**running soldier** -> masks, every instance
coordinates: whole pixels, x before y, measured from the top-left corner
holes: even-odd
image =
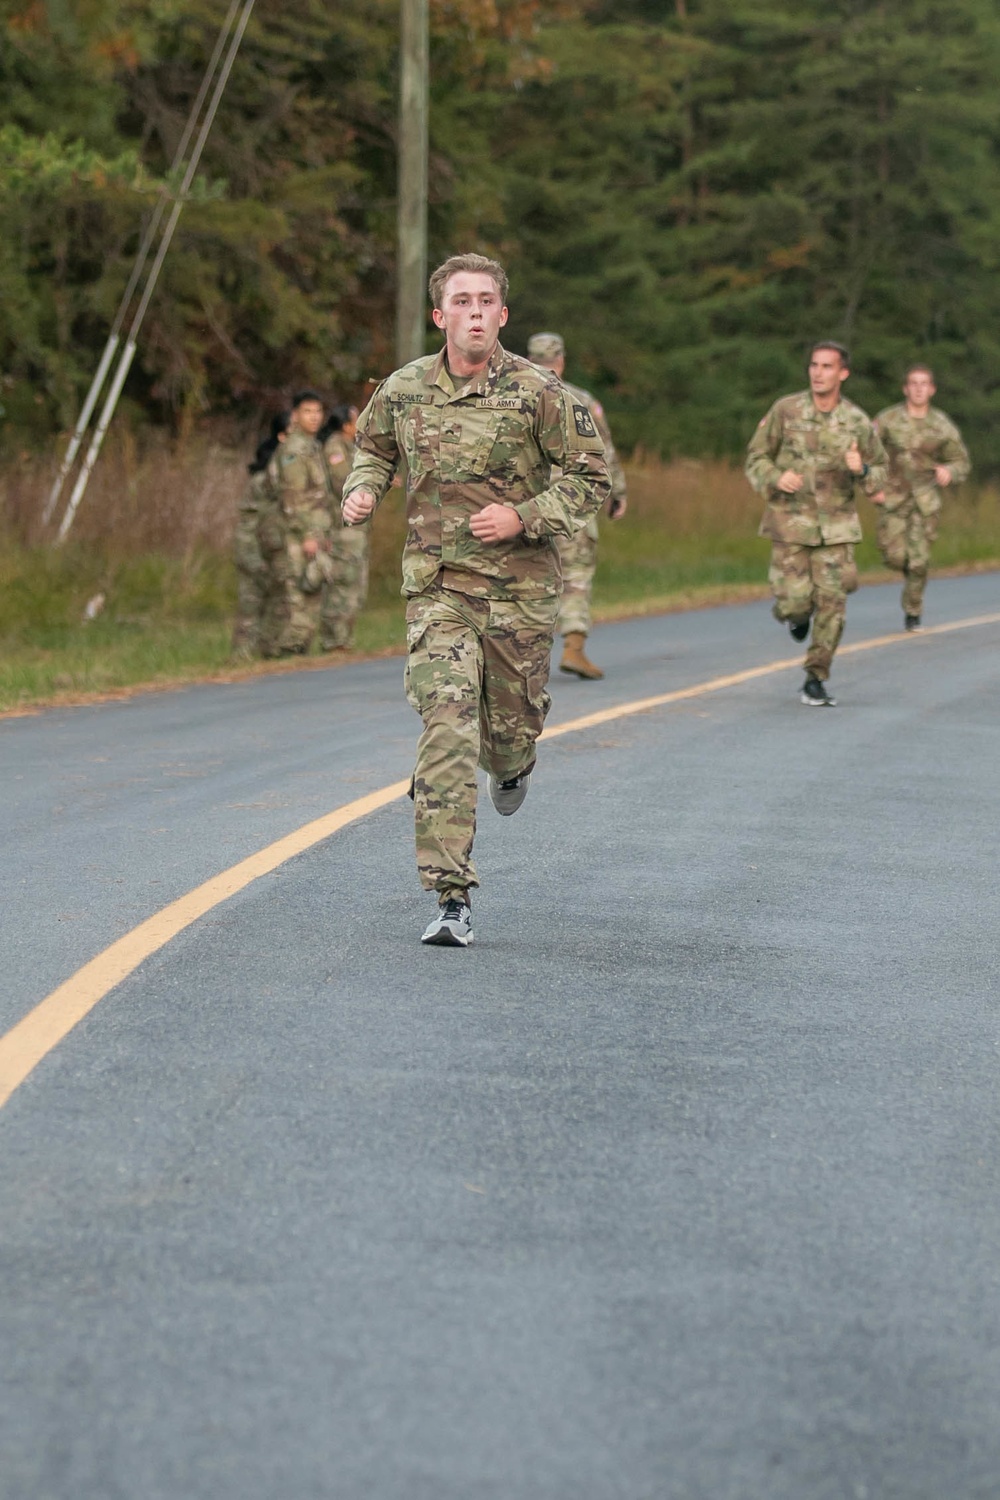
[[[843,398],[840,389],[851,371],[848,351],[840,344],[824,340],[812,348],[808,366],[809,390],[779,399],[760,423],[747,451],[746,472],[752,486],[767,502],[759,533],[773,542],[769,578],[774,596],[773,615],[788,626],[795,641],[805,640],[812,622],[812,636],[805,660],[806,677],[800,700],[809,706],[835,706],[827,686],[834,654],[844,629],[847,595],[858,587],[853,547],[862,537],[854,490],[859,482],[873,498],[885,485],[886,456],[870,418],[858,407]]]
[[[584,404],[573,401],[555,377],[503,349],[497,338],[507,319],[507,277],[501,266],[479,254],[452,256],[429,278],[434,322],[446,337],[440,354],[419,358],[392,374],[376,391],[358,422],[356,459],[345,487],[344,518],[351,526],[367,521],[386,492],[401,458],[406,461],[408,533],[403,556],[403,592],[407,599],[406,696],[424,721],[411,788],[415,811],[417,863],[422,885],[438,894],[438,913],[421,936],[425,943],[466,947],[472,939],[469,891],[479,883],[472,856],[477,800],[477,764],[487,770],[491,800],[502,817],[512,815],[523,803],[535,763],[535,744],[550,705],[546,687],[559,595],[559,569],[554,537],[573,535],[609,496],[611,486],[600,438]]]
[[[931,405],[936,389],[932,370],[926,364],[914,364],[907,370],[903,388],[905,401],[879,413],[875,425],[888,457],[889,475],[883,498],[878,497],[877,541],[885,563],[891,568],[904,574],[902,601],[905,629],[912,632],[920,627],[931,549],[937,533],[942,500],[941,490],[966,479],[971,469],[969,455],[957,427],[945,414]]]
[[[257,533],[261,514],[270,504],[267,467],[280,442],[284,440],[289,420],[287,413],[272,418],[269,436],[259,444],[254,460],[248,467],[250,478],[240,503],[234,539],[234,556],[237,572],[237,613],[232,642],[233,654],[247,659],[259,654],[261,626],[271,571],[261,551]]]
[[[352,646],[355,622],[364,605],[368,588],[370,528],[351,528],[344,524],[341,509],[344,485],[354,459],[358,408],[352,405],[340,405],[332,410],[318,435],[327,463],[332,495],[330,549],[331,579],[323,588],[320,624],[320,645],[324,652],[347,650]]]
[[[308,653],[319,627],[322,589],[332,576],[330,545],[332,487],[325,458],[315,436],[325,419],[322,399],[312,390],[295,395],[287,439],[271,460],[267,472],[271,503],[261,514],[258,526],[258,539],[270,571],[260,648],[266,658]]]
[[[557,537],[564,589],[556,629],[565,642],[559,670],[586,680],[600,680],[605,674],[585,655],[585,643],[592,626],[591,600],[599,536],[597,517],[593,515],[573,537]],[[626,480],[601,403],[586,390],[564,380],[565,346],[560,335],[546,332],[532,335],[528,340],[527,351],[529,359],[543,369],[551,370],[563,383],[573,400],[586,406],[603,441],[612,484],[612,494],[606,511],[610,519],[620,519],[627,510]]]

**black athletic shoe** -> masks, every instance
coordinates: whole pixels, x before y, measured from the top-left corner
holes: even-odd
[[[811,675],[806,680],[801,693],[801,702],[808,706],[835,706],[836,701],[828,692],[825,684]]]
[[[904,627],[907,632],[914,632],[920,630],[921,626],[921,615],[907,614],[904,617]]]
[[[806,639],[809,632],[811,620],[808,616],[805,620],[791,620],[788,622],[790,635],[795,641],[800,642]]]
[[[440,905],[437,915],[427,927],[422,936],[421,941],[426,944],[450,946],[468,946],[474,941],[471,923],[471,909],[466,903],[458,899],[450,899]]]

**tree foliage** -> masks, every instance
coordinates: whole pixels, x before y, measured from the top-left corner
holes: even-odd
[[[800,386],[802,351],[815,336],[842,337],[856,351],[851,393],[872,408],[894,397],[903,366],[917,356],[936,365],[943,401],[968,431],[981,470],[1000,466],[1000,442],[991,419],[998,379],[998,132],[992,91],[1000,56],[1000,15],[990,0],[432,0],[431,259],[472,247],[501,255],[512,274],[511,348],[538,327],[558,327],[569,343],[571,373],[605,398],[623,442],[671,453],[735,453],[773,395]],[[209,410],[254,414],[302,382],[356,395],[392,364],[398,0],[260,0],[147,323],[129,394],[155,420],[191,420]],[[0,246],[0,338],[9,422],[66,423],[78,405],[131,265],[142,222],[165,178],[223,12],[222,0],[0,0],[0,196],[7,230]]]

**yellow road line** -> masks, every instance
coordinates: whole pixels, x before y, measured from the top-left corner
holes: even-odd
[[[613,707],[546,729],[540,738],[545,739],[598,726],[611,721],[674,703],[700,697],[790,668],[801,667],[802,656],[780,660],[667,693]],[[839,648],[838,657],[863,652],[891,644],[918,641],[923,637],[1000,622],[1000,612],[923,629],[917,633],[897,632]]]
[[[192,923],[248,885],[344,827],[406,794],[409,780],[396,782],[316,819],[214,877],[153,915],[92,959],[44,999],[0,1039],[0,1108],[42,1059],[92,1008],[144,961]]]
[[[402,780],[359,798],[309,823],[212,878],[158,912],[97,955],[39,1003],[0,1039],[0,1108],[40,1062],[110,991],[130,975],[141,963],[202,916],[266,874],[350,824],[405,795],[410,781]],[[693,699],[801,665],[800,655],[708,680],[685,688],[598,711],[546,729],[542,739],[550,739],[678,702]],[[1000,622],[1000,612],[928,628],[916,636],[897,632],[840,648],[840,655],[854,654],[889,645]]]

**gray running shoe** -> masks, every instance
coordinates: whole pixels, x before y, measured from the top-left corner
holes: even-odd
[[[422,936],[421,940],[424,944],[468,947],[474,940],[471,922],[471,908],[464,902],[457,899],[450,899],[439,907],[438,913],[428,926]]]
[[[809,706],[836,706],[836,701],[828,692],[825,684],[815,677],[810,676],[806,679],[801,694],[801,702]]]
[[[489,793],[494,806],[501,816],[510,816],[521,806],[526,797],[532,773],[528,772],[520,776],[501,781],[493,777],[489,778]]]

